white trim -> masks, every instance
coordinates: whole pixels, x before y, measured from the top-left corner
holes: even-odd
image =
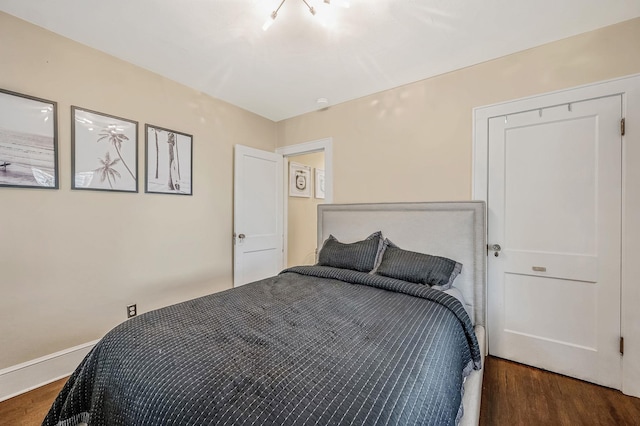
[[[98,340],[86,343],[16,365],[0,370],[0,402],[50,383],[70,375],[76,368],[90,351],[97,344]]]
[[[286,157],[313,153],[316,152],[324,152],[325,186],[325,193],[324,204],[331,204],[333,200],[333,142],[331,137],[321,139],[277,148],[275,152]],[[283,268],[286,268],[288,260],[288,197],[284,196],[283,217]],[[287,184],[288,168],[287,162],[283,162],[284,184],[284,194],[288,194]]]
[[[625,337],[625,353],[622,359],[622,393],[640,397],[640,312],[637,308],[637,302],[640,298],[640,288],[637,284],[637,278],[640,274],[640,263],[636,261],[640,256],[640,186],[636,183],[640,181],[640,119],[640,74],[628,76],[492,105],[473,108],[473,119],[472,199],[487,201],[488,173],[488,120],[493,117],[499,117],[527,110],[533,110],[554,105],[562,105],[578,100],[585,100],[614,95],[622,95],[622,113],[626,121],[626,134],[622,138],[623,147],[622,161],[623,197],[622,206],[622,260],[621,334]]]
[[[325,157],[325,204],[333,203],[333,146],[332,137],[281,147],[276,149],[276,153],[280,154],[286,157],[324,151]]]

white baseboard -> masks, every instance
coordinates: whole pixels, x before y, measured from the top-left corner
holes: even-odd
[[[99,341],[97,340],[70,348],[29,361],[0,370],[0,402],[60,379],[70,375],[95,345]]]

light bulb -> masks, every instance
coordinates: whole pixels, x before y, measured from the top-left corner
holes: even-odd
[[[267,31],[276,19],[277,15],[276,11],[273,11],[269,17],[265,22],[262,27],[263,31]]]

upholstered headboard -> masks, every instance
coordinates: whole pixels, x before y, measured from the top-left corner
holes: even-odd
[[[351,242],[363,239],[373,232],[381,230],[384,237],[388,238],[403,249],[447,257],[463,264],[462,273],[455,279],[454,286],[461,290],[476,325],[485,325],[486,289],[486,234],[485,203],[481,201],[464,202],[385,203],[379,204],[327,204],[318,206],[318,248],[322,248],[322,244],[331,233],[341,242]]]

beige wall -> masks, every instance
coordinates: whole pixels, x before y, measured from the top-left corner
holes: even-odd
[[[495,60],[331,107],[327,109],[278,122],[278,146],[284,146],[332,136],[334,145],[334,202],[353,202],[463,200],[471,198],[472,148],[472,108],[640,72],[640,55],[637,50],[640,39],[640,18],[521,52]]]
[[[632,20],[449,73],[331,107],[327,109],[286,120],[278,123],[278,145],[282,146],[332,136],[335,191],[334,200],[339,203],[352,202],[466,200],[471,198],[472,168],[472,118],[473,108],[634,74],[640,73],[640,18]],[[625,356],[623,390],[633,395],[640,395],[639,387],[640,367],[637,344],[639,316],[631,309],[627,309],[624,313],[622,329],[628,340]],[[637,211],[631,211],[631,205],[637,205],[633,183],[627,192],[626,222],[632,230]],[[633,279],[626,279],[622,293],[633,296],[635,289]],[[627,149],[626,165],[637,163],[634,149]],[[627,249],[630,254],[637,252],[635,245],[628,242]],[[626,264],[625,270],[633,270],[633,260]],[[629,241],[637,241],[636,237],[629,237]]]
[[[288,157],[287,161],[303,164],[311,167],[312,184],[311,193],[311,198],[295,197],[290,197],[286,194],[288,198],[288,233],[287,260],[288,266],[306,265],[315,264],[315,254],[317,235],[317,205],[322,204],[325,200],[315,198],[315,168],[324,170],[324,152],[317,152],[317,153]]]
[[[276,127],[275,123],[17,19],[0,12],[0,88],[58,101],[60,190],[1,188],[0,235],[0,369],[96,339],[125,318],[125,305],[136,302],[141,312],[231,287],[232,265],[232,191],[233,145],[240,143],[271,151],[276,147]],[[139,121],[139,194],[70,190],[70,105],[75,105]],[[193,197],[144,194],[144,123],[149,123],[193,134]]]
[[[462,200],[471,197],[471,108],[516,98],[640,72],[637,42],[640,38],[640,18],[384,92],[291,119],[277,124],[14,18],[0,12],[0,84],[2,88],[58,101],[60,190],[2,189],[0,240],[0,369],[101,337],[109,329],[124,319],[126,304],[137,303],[140,312],[231,287],[232,262],[232,145],[242,143],[266,150],[332,136],[334,149],[335,202]],[[144,176],[144,123],[151,123],[194,135],[193,197],[70,190],[70,104],[139,121],[139,176]],[[139,177],[139,189],[145,190]]]

